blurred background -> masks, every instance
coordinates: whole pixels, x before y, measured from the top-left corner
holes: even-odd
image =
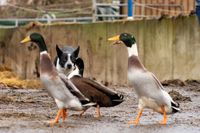
[[[21,79],[38,79],[39,75],[39,57],[37,47],[31,43],[28,47],[22,48],[18,45],[21,39],[33,32],[40,32],[44,37],[53,60],[56,55],[55,46],[57,44],[61,47],[65,45],[69,45],[75,47],[80,46],[80,56],[85,60],[85,77],[93,78],[105,84],[114,85],[128,85],[127,77],[126,73],[127,69],[127,54],[125,47],[110,47],[109,43],[106,38],[124,32],[128,32],[133,34],[137,40],[140,58],[145,66],[151,71],[156,74],[161,81],[178,79],[182,80],[193,79],[200,79],[198,72],[200,67],[199,60],[200,55],[199,38],[200,34],[198,21],[199,9],[199,0],[111,0],[0,0],[0,62],[1,70],[8,70],[12,72]],[[12,84],[16,83],[8,78],[1,83]],[[33,82],[29,81],[26,86]],[[5,73],[2,77],[9,74]]]
[[[0,26],[14,26],[23,25],[31,21],[47,22],[48,23],[59,21],[70,22],[85,22],[106,21],[110,21],[114,20],[125,19],[129,16],[133,19],[156,18],[164,15],[168,16],[187,15],[194,11],[195,11],[195,0],[38,0],[0,0]]]

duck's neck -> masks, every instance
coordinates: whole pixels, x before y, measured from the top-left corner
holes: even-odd
[[[41,52],[40,53],[40,73],[41,75],[45,73],[52,74],[54,73],[55,75],[55,69],[53,63],[52,64],[51,59],[48,53],[46,52],[48,51],[43,51]]]
[[[138,52],[137,45],[136,42],[134,45],[133,43],[131,47],[127,47],[128,51],[128,56],[131,57],[132,55],[137,56],[138,56]]]
[[[146,69],[142,63],[141,62],[138,56],[137,44],[136,43],[131,46],[133,47],[128,47],[128,57],[129,55],[128,62],[128,69],[131,70],[139,70],[137,69],[142,70],[146,70]],[[135,69],[132,69],[133,68]]]
[[[47,48],[45,42],[43,38],[42,38],[35,43],[38,45],[40,52],[47,51]]]

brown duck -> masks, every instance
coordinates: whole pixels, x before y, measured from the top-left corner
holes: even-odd
[[[117,105],[123,102],[124,100],[123,101],[124,96],[112,90],[97,82],[93,80],[86,78],[83,77],[84,67],[84,63],[82,59],[80,58],[76,59],[75,68],[68,76],[68,77],[81,93],[91,101],[92,102],[97,104],[95,105],[97,109],[96,114],[98,115],[95,117],[99,117],[101,116],[100,111],[100,107],[112,107]],[[82,116],[87,109],[86,107],[85,110],[79,115]]]

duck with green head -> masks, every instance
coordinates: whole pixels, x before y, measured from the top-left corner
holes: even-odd
[[[52,121],[49,123],[52,124],[58,123],[60,117],[62,117],[64,121],[66,117],[66,109],[77,110],[84,110],[88,106],[92,106],[93,104],[84,96],[82,94],[72,83],[69,79],[68,81],[64,74],[62,74],[57,72],[55,67],[51,61],[51,58],[47,51],[47,47],[45,43],[44,39],[41,34],[37,33],[32,33],[31,35],[26,37],[25,39],[21,41],[21,44],[23,44],[30,41],[36,43],[39,48],[40,52],[40,78],[45,87],[50,95],[51,96],[53,97],[59,109],[56,118]]]
[[[137,116],[135,120],[134,121],[130,121],[129,124],[133,124],[137,125],[142,114],[144,108],[149,108],[154,110],[155,111],[163,114],[163,120],[159,123],[162,124],[166,124],[167,122],[167,114],[170,114],[175,113],[179,111],[179,104],[173,101],[169,94],[165,91],[164,92],[164,88],[160,82],[153,73],[149,72],[144,66],[141,62],[138,56],[138,52],[136,42],[134,36],[128,33],[122,33],[122,34],[112,37],[107,40],[112,41],[114,41],[114,44],[123,44],[127,47],[128,53],[128,78],[130,82],[133,86],[138,97],[139,102],[138,105],[139,111]]]

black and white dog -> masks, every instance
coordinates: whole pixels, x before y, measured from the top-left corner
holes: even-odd
[[[57,56],[54,61],[54,63],[58,72],[64,73],[66,76],[70,76],[67,78],[69,78],[74,75],[78,75],[83,76],[84,67],[84,63],[82,59],[80,58],[78,58],[79,51],[80,47],[78,46],[75,50],[74,48],[70,46],[66,46],[61,49],[60,49],[57,44],[56,47]]]

